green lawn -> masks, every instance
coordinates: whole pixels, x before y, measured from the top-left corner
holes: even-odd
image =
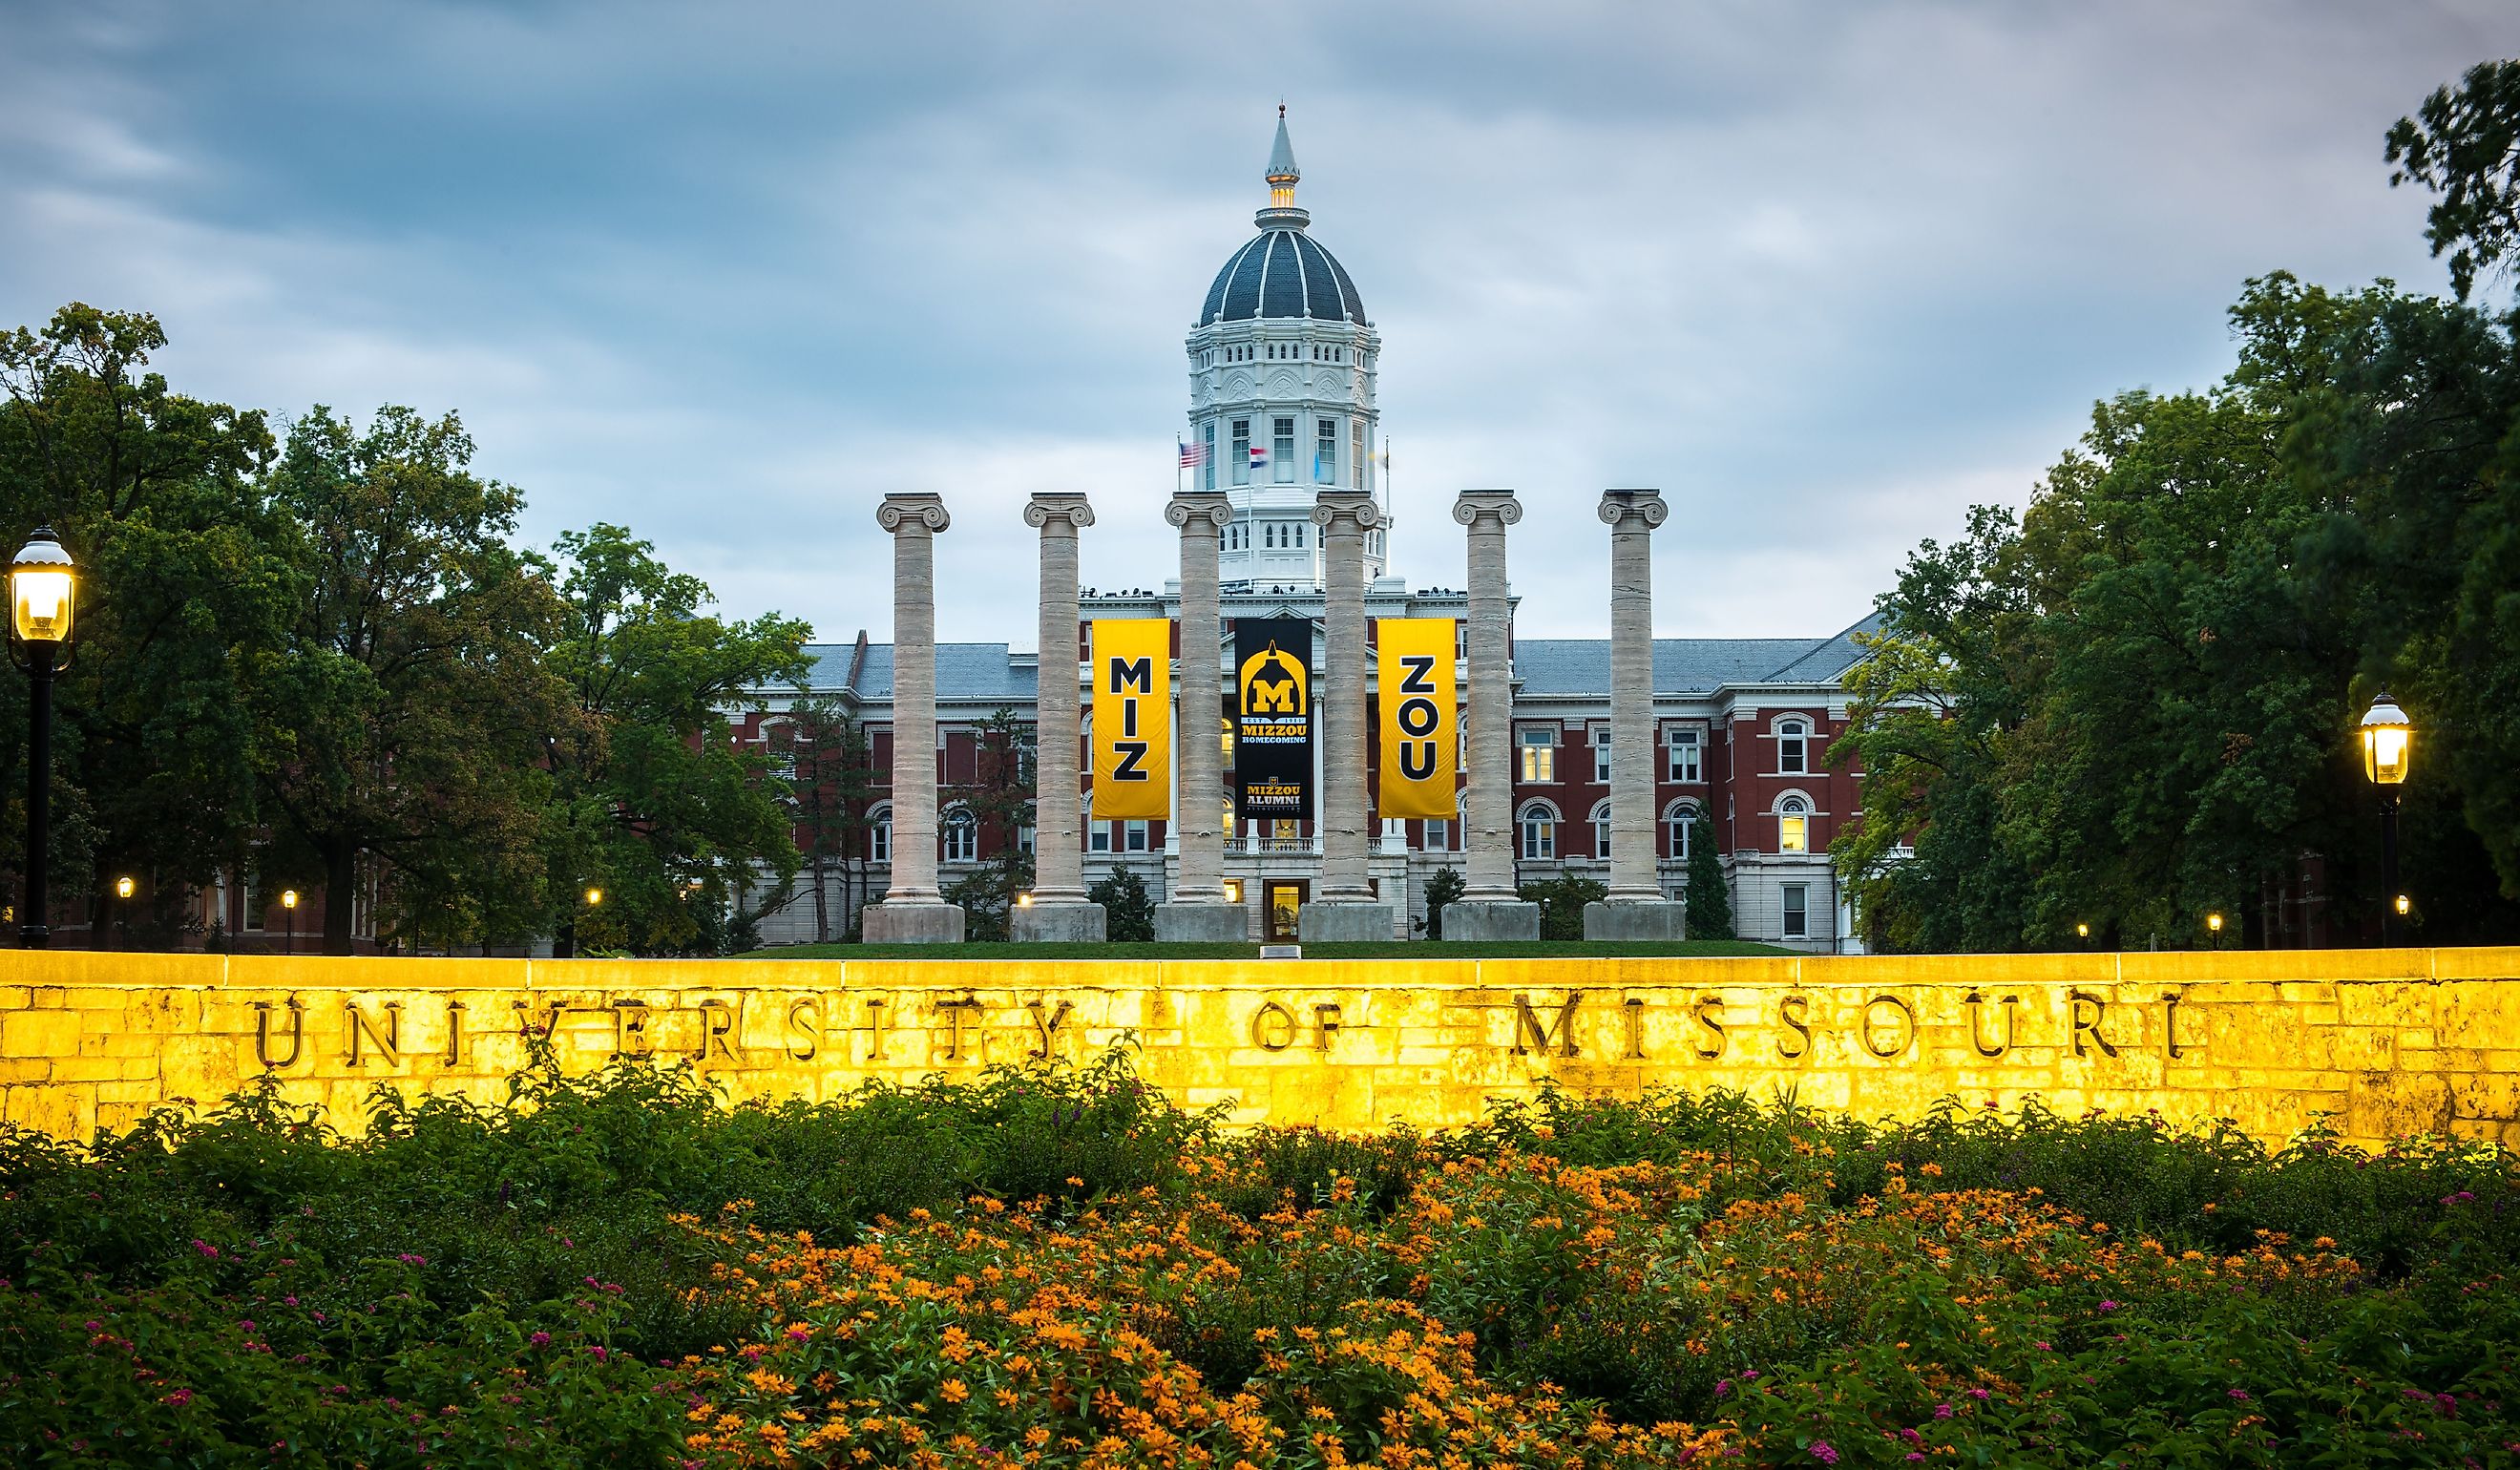
[[[952,946],[830,944],[766,948],[734,958],[800,959],[830,958],[1032,959],[1139,959],[1257,958],[1260,947],[1255,944],[1161,944],[1157,943],[1028,944],[974,942]],[[1796,953],[1773,946],[1734,941],[1588,943],[1569,941],[1461,943],[1391,941],[1307,946],[1303,952],[1306,958],[1628,958],[1775,956]]]

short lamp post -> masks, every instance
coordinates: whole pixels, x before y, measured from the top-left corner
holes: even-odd
[[[25,948],[45,948],[49,941],[47,894],[53,686],[55,674],[68,666],[64,655],[71,635],[77,579],[75,563],[49,527],[39,527],[13,559],[9,574],[11,612],[9,639],[12,661],[28,674],[30,685],[26,865],[21,938]]]
[[[282,892],[281,901],[287,916],[287,948],[285,953],[293,955],[294,917],[299,902],[299,895],[295,889],[289,889]]]
[[[116,901],[115,915],[121,932],[116,938],[116,948],[127,947],[128,931],[128,905],[134,894],[136,885],[132,877],[125,875],[117,878],[114,887]]]
[[[2207,916],[2207,926],[2212,938],[2212,947],[2219,951],[2221,938],[2224,926],[2224,915],[2219,912],[2211,912]]]
[[[2410,763],[2414,732],[2407,713],[2382,690],[2363,717],[2359,727],[2365,776],[2380,792],[2383,892],[2382,938],[2385,947],[2398,943],[2398,919],[2407,910],[2399,893],[2398,853],[2399,787],[2405,782]]]

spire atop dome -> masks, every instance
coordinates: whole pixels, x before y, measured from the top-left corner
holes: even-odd
[[[1264,229],[1279,228],[1304,229],[1309,224],[1309,213],[1293,204],[1294,189],[1301,175],[1294,158],[1285,121],[1285,106],[1281,102],[1273,147],[1265,177],[1270,187],[1270,204],[1255,214],[1255,223]]]

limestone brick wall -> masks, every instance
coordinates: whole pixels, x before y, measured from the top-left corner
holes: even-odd
[[[564,1066],[592,1070],[620,1053],[693,1059],[736,1096],[835,1097],[873,1078],[903,1082],[1053,1056],[1083,1060],[1125,1039],[1139,1046],[1141,1074],[1194,1108],[1224,1102],[1235,1120],[1371,1129],[1395,1118],[1433,1127],[1475,1119],[1493,1096],[1529,1095],[1544,1083],[1627,1097],[1652,1087],[1728,1087],[1868,1116],[1915,1115],[1946,1097],[2011,1108],[2035,1095],[2055,1109],[2228,1119],[2273,1142],[2321,1118],[2362,1143],[2427,1131],[2520,1143],[2520,949],[1977,957],[1300,961],[860,960],[663,961],[350,958],[13,952],[0,956],[0,1117],[66,1137],[124,1127],[161,1103],[209,1104],[265,1072],[349,1128],[376,1082],[495,1098],[525,1053],[522,1026],[548,1027]]]

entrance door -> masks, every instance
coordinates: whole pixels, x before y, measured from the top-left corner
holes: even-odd
[[[1273,880],[1266,883],[1267,913],[1266,932],[1271,943],[1293,943],[1299,938],[1298,912],[1308,896],[1308,882],[1304,880]]]

